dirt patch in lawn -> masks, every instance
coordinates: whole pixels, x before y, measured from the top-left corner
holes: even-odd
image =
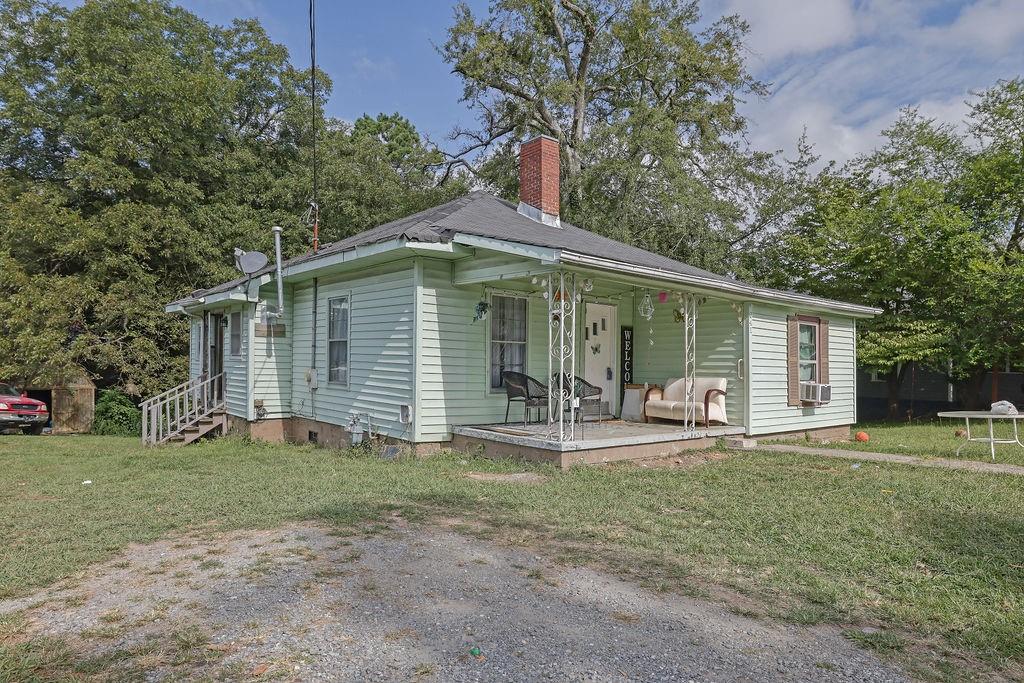
[[[682,453],[668,457],[635,461],[635,466],[643,468],[687,469],[711,463],[723,461],[731,457],[731,454],[717,451],[695,451]]]
[[[540,484],[547,482],[550,477],[536,473],[529,472],[515,473],[488,473],[468,472],[465,476],[469,479],[476,481],[499,483]]]
[[[7,665],[14,680],[33,677],[42,665],[52,677],[144,678],[148,680],[201,679],[464,680],[740,680],[905,681],[904,676],[843,636],[838,628],[776,623],[735,613],[718,603],[644,589],[631,582],[523,547],[511,548],[440,526],[412,524],[337,531],[310,522],[269,530],[211,534],[206,532],[133,547],[115,559],[29,597],[0,603],[0,673]],[[4,657],[4,650],[35,653],[36,657]]]

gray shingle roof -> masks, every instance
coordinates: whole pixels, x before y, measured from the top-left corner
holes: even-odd
[[[449,202],[376,227],[322,247],[316,254],[308,253],[285,262],[285,267],[316,260],[361,246],[400,238],[424,242],[447,242],[458,233],[498,239],[529,245],[565,250],[640,266],[731,283],[737,281],[597,234],[562,221],[561,228],[546,225],[520,214],[514,204],[483,192],[474,192]],[[240,278],[193,294],[196,298],[215,293],[227,291],[245,282],[247,278]],[[260,274],[272,272],[274,266],[267,266]]]

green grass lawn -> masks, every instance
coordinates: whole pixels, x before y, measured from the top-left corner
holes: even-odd
[[[960,455],[956,455],[957,448],[966,442],[964,438],[956,436],[956,431],[964,426],[963,421],[942,419],[933,421],[910,424],[881,422],[859,424],[851,430],[851,434],[862,430],[869,434],[870,440],[866,443],[852,441],[847,443],[833,444],[837,447],[866,451],[893,453],[929,458],[933,457],[956,459],[965,459],[992,462],[988,444],[972,442],[964,447]],[[1024,465],[1024,449],[1016,445],[996,445],[996,462]],[[996,438],[1013,438],[1012,425],[997,422],[993,424]],[[987,435],[987,424],[972,420],[972,436]]]
[[[427,524],[434,515],[461,519],[477,533],[544,547],[565,559],[605,564],[657,588],[718,596],[740,592],[746,610],[806,623],[833,622],[846,626],[877,625],[884,631],[868,643],[903,651],[904,663],[929,660],[941,671],[947,666],[1018,671],[1024,655],[1024,478],[875,464],[854,469],[845,461],[776,453],[736,452],[726,459],[687,469],[647,469],[629,465],[578,468],[563,472],[506,461],[497,463],[456,454],[417,460],[383,461],[355,453],[223,439],[184,448],[143,450],[135,440],[98,437],[2,437],[0,445],[0,596],[20,596],[116,554],[130,543],[146,542],[184,529],[268,528],[293,519],[344,525],[372,522],[394,511]],[[528,468],[551,476],[539,486],[467,480],[466,471],[524,471]]]

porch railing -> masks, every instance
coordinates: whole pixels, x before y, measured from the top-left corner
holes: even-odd
[[[142,414],[142,445],[154,445],[162,443],[181,433],[188,427],[224,407],[224,375],[222,373],[210,378],[195,378],[162,393],[148,399],[141,404]]]

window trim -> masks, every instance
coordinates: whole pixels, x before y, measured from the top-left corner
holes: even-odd
[[[239,357],[242,355],[243,337],[242,331],[243,319],[243,315],[241,311],[233,311],[228,314],[229,326],[228,345],[229,343],[229,355],[232,357]],[[238,345],[236,350],[234,344],[237,334]],[[236,315],[237,317],[237,325],[236,322]]]
[[[484,365],[484,385],[486,393],[492,395],[506,395],[505,387],[491,387],[492,347],[493,342],[492,333],[492,323],[491,316],[495,314],[494,297],[500,297],[518,299],[524,299],[525,305],[526,339],[522,342],[505,342],[509,343],[522,343],[525,347],[523,367],[523,373],[529,375],[530,306],[531,302],[528,293],[500,290],[489,290],[487,294],[488,314],[486,321]]]
[[[818,384],[822,383],[820,344],[821,334],[821,319],[817,317],[799,315],[797,318],[797,375],[799,384],[803,384],[807,383]],[[814,330],[814,337],[815,357],[813,361],[815,367],[814,380],[809,382],[800,379],[800,368],[804,365],[813,362],[800,359],[799,340],[800,328],[806,325],[810,327]]]
[[[349,387],[351,382],[351,336],[352,302],[351,291],[326,297],[327,312],[326,318],[326,343],[325,347],[326,359],[325,364],[328,384],[341,387]],[[343,299],[346,304],[347,317],[346,334],[345,338],[331,338],[331,314],[332,302]],[[331,355],[330,350],[332,342],[346,342],[345,381],[331,379]]]

